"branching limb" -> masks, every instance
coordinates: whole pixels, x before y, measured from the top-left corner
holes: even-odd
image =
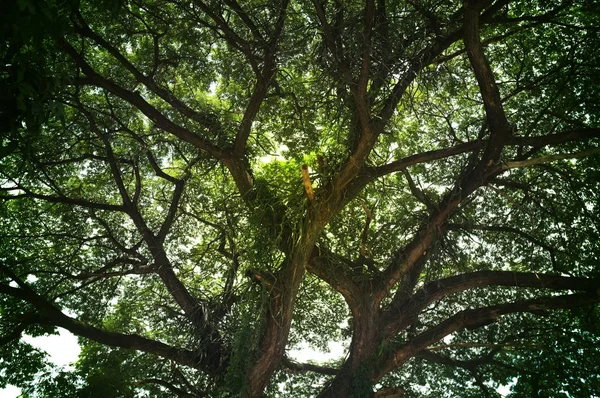
[[[486,47],[494,43],[499,42],[505,39],[525,30],[533,28],[540,25],[542,23],[538,22],[530,24],[527,25],[519,26],[503,34],[496,36],[492,37],[481,42],[482,46]],[[441,55],[435,58],[431,63],[437,64],[441,64],[445,62],[449,61],[467,52],[466,48],[463,48],[446,55]]]
[[[156,270],[153,264],[147,265],[134,262],[135,266],[130,269],[114,271],[109,271],[107,267],[103,267],[101,271],[87,272],[83,272],[73,276],[70,278],[77,280],[96,280],[109,278],[127,275],[143,275],[147,274],[154,273]],[[128,263],[125,261],[119,261],[123,263]]]
[[[411,299],[415,287],[427,262],[431,257],[436,249],[435,246],[426,251],[404,275],[402,279],[399,283],[395,293],[392,298],[390,305],[390,308],[396,308],[406,301]]]
[[[120,51],[91,29],[81,14],[77,10],[74,22],[75,30],[83,36],[89,38],[104,49],[110,54],[139,82],[143,84],[151,91],[174,108],[185,116],[203,125],[207,130],[212,132],[215,136],[219,134],[222,129],[218,120],[212,115],[198,112],[188,106],[167,90],[159,86],[150,76],[146,76],[129,61]]]
[[[409,173],[407,169],[403,169],[402,172],[407,180],[410,190],[413,195],[418,200],[422,203],[431,211],[434,209],[434,205],[421,189],[417,187]]]
[[[448,295],[477,287],[497,286],[580,291],[594,291],[597,281],[587,278],[565,277],[556,275],[536,273],[526,273],[503,271],[478,271],[459,275],[431,282],[426,285],[409,298],[402,302],[397,301],[394,306],[387,309],[384,316],[384,327],[386,335],[394,335],[411,324],[418,314],[432,303]]]
[[[91,127],[100,137],[104,143],[111,171],[123,201],[123,206],[147,245],[155,261],[155,265],[153,269],[160,277],[170,294],[183,310],[190,321],[204,336],[208,340],[207,347],[208,353],[206,357],[210,359],[213,370],[218,369],[225,364],[222,361],[225,354],[221,345],[221,340],[218,332],[207,320],[204,309],[197,299],[192,296],[186,287],[176,275],[163,247],[163,242],[175,218],[179,201],[181,197],[185,180],[178,180],[169,209],[167,216],[157,236],[150,228],[136,205],[131,199],[123,181],[110,144],[107,135],[100,131],[93,118],[88,114]]]
[[[367,170],[371,174],[373,179],[398,171],[406,170],[409,167],[417,164],[429,162],[479,150],[484,148],[486,144],[486,140],[477,140],[450,147],[436,150],[428,151],[406,157],[390,163]]]
[[[114,82],[102,76],[96,72],[76,49],[62,37],[56,38],[56,40],[59,46],[70,56],[85,75],[87,77],[76,80],[76,84],[90,84],[104,89],[113,94],[137,108],[160,128],[202,150],[217,159],[222,159],[221,150],[210,143],[201,137],[178,125],[172,121],[138,94],[123,88]]]
[[[107,134],[99,130],[94,121],[93,118],[89,118],[90,126],[103,141],[112,174],[123,202],[123,206],[127,209],[128,213],[131,217],[136,205],[132,200],[122,178],[121,172],[117,163],[110,143]],[[137,221],[133,216],[134,220],[135,223]],[[146,227],[144,223],[144,227]]]
[[[573,159],[578,159],[591,156],[600,153],[600,147],[593,147],[579,152],[551,155],[534,158],[518,161],[511,161],[507,162],[502,165],[502,169],[503,171],[516,168],[520,168],[533,166],[558,160]]]
[[[121,205],[117,205],[92,201],[87,200],[83,198],[74,198],[65,196],[61,194],[50,195],[37,193],[28,188],[9,176],[5,175],[6,179],[14,186],[8,186],[0,188],[1,191],[9,192],[16,191],[19,193],[13,194],[4,194],[0,195],[0,201],[16,200],[24,198],[31,198],[45,201],[51,203],[57,203],[77,206],[89,209],[110,211],[125,212],[125,208]],[[3,174],[0,170],[0,174]]]
[[[89,201],[84,199],[72,198],[61,196],[56,196],[40,194],[32,192],[25,188],[20,187],[17,189],[24,191],[24,193],[12,195],[0,196],[0,200],[13,200],[25,198],[32,198],[41,200],[52,203],[57,203],[77,206],[90,209],[112,211],[125,212],[124,206]]]
[[[249,63],[257,79],[237,132],[234,144],[227,157],[233,158],[225,162],[228,166],[243,196],[251,188],[246,185],[246,174],[238,169],[244,166],[238,164],[232,165],[235,159],[241,161],[245,154],[247,142],[254,121],[270,86],[277,69],[276,54],[279,40],[283,30],[289,0],[283,0],[279,5],[276,19],[269,37],[264,36],[250,16],[236,0],[226,0],[225,2],[251,32],[256,43],[252,43],[238,35],[226,19],[207,4],[200,0],[194,0],[194,4],[213,20],[216,26],[210,28],[221,33],[226,40],[243,54]],[[257,52],[257,48],[262,49],[262,57]]]
[[[144,263],[148,262],[146,258],[138,251],[143,243],[143,239],[141,239],[131,247],[127,247],[118,240],[112,228],[104,219],[94,212],[91,212],[90,216],[100,224],[105,230],[107,234],[108,238],[116,247],[120,252],[128,254],[129,256],[137,258],[140,262]]]
[[[4,345],[16,340],[20,339],[23,333],[27,328],[27,327],[36,323],[39,321],[39,316],[34,313],[28,313],[20,316],[20,322],[14,327],[6,334],[0,336],[0,346]]]
[[[466,172],[466,176],[459,178],[453,190],[447,193],[440,203],[436,206],[436,210],[422,226],[414,238],[406,247],[395,254],[386,270],[382,274],[376,297],[381,300],[385,295],[397,282],[411,271],[423,256],[429,251],[431,244],[435,241],[435,237],[441,233],[443,226],[448,218],[468,196],[485,183],[487,179],[493,177],[502,171],[502,165],[496,166],[492,158],[499,155],[506,142],[503,140],[508,139],[508,143],[528,144],[540,142],[538,136],[534,140],[511,137],[501,134],[496,138],[492,137],[486,141],[487,149],[490,145],[497,147],[492,151],[487,150],[487,159],[484,155],[470,171]],[[598,135],[598,129],[585,129],[549,136],[551,144],[572,140],[576,140]]]
[[[376,130],[380,131],[386,126],[393,115],[400,101],[407,89],[414,80],[419,72],[426,66],[432,63],[434,59],[441,55],[443,51],[461,38],[462,30],[457,30],[445,36],[440,36],[427,48],[415,55],[408,63],[408,69],[404,71],[392,89],[390,93],[384,101],[381,110],[375,118],[378,120],[376,124]]]
[[[430,25],[431,29],[439,35],[440,33],[439,27],[440,29],[442,22],[439,17],[428,8],[422,4],[421,0],[409,0],[408,2],[420,13],[428,20]]]
[[[362,50],[362,58],[359,76],[356,89],[356,95],[367,105],[366,101],[367,87],[368,86],[371,62],[372,48],[372,42],[375,16],[376,12],[375,0],[366,0],[364,10],[364,24]]]
[[[550,254],[553,265],[556,265],[556,248],[548,244],[526,232],[517,228],[508,226],[488,225],[462,224],[450,223],[445,226],[450,230],[475,230],[497,232],[504,232],[514,234],[520,236],[530,242],[546,250]]]
[[[545,297],[475,309],[462,311],[433,327],[419,334],[386,358],[382,360],[380,370],[376,372],[375,381],[379,379],[392,370],[402,365],[409,359],[415,356],[432,344],[440,340],[447,335],[456,331],[471,327],[477,327],[494,322],[499,317],[503,315],[525,312],[531,312],[535,313],[544,310],[574,308],[600,302],[600,296],[596,291],[569,295]]]
[[[436,210],[422,226],[414,238],[404,249],[397,252],[391,260],[390,264],[381,275],[374,295],[378,300],[382,300],[390,289],[399,281],[411,272],[417,264],[421,264],[424,256],[430,251],[430,247],[435,240],[435,237],[441,234],[443,226],[448,218],[465,199],[479,187],[484,184],[488,178],[493,177],[502,171],[502,165],[496,167],[495,160],[508,140],[508,143],[528,144],[540,142],[538,136],[534,140],[511,137],[503,133],[486,141],[486,147],[495,146],[494,150],[486,150],[487,155],[481,158],[475,167],[466,173],[466,176],[459,179],[454,189],[447,193],[440,203],[436,206]],[[549,136],[552,144],[598,135],[598,129],[587,129]],[[585,154],[589,156],[591,152],[595,153],[596,148]]]
[[[236,0],[223,0],[223,2],[229,6],[240,18],[243,22],[250,30],[254,38],[254,40],[260,44],[264,44],[266,41],[263,36],[254,22],[246,12]]]
[[[15,277],[7,266],[0,262],[0,270],[17,282],[20,288],[14,288],[4,284],[0,284],[0,293],[22,300],[33,306],[39,315],[39,323],[45,323],[64,328],[76,335],[110,346],[138,350],[172,360],[183,365],[197,368],[201,365],[196,353],[178,348],[156,341],[138,335],[117,333],[102,330],[81,322],[62,313],[58,308],[36,293],[26,284]]]
[[[341,294],[351,306],[360,294],[360,285],[355,281],[366,280],[366,275],[354,267],[354,263],[350,260],[336,254],[323,247],[318,247],[313,252],[307,267],[307,270],[320,278]]]
[[[255,74],[258,76],[260,75],[260,68],[258,64],[258,60],[253,47],[250,42],[244,39],[233,30],[227,20],[219,13],[214,11],[211,7],[200,0],[194,0],[192,3],[205,13],[217,26],[210,25],[203,21],[203,25],[207,26],[215,31],[219,34],[231,45],[242,53],[246,58],[250,64]]]
[[[544,22],[548,22],[554,20],[558,15],[559,17],[560,12],[570,7],[573,3],[567,2],[559,5],[555,8],[546,13],[538,15],[533,16],[529,15],[521,16],[523,17],[510,18],[505,15],[493,18],[492,23],[498,23],[500,24],[511,23],[511,24],[520,22],[529,21]]]
[[[350,69],[350,67],[344,57],[343,51],[337,47],[337,38],[334,33],[334,31],[328,21],[322,2],[319,0],[313,0],[317,16],[323,33],[323,37],[326,45],[333,56],[337,66],[342,72],[347,83],[352,82],[352,75]]]
[[[266,95],[276,71],[277,66],[276,59],[276,51],[283,28],[289,0],[284,0],[280,6],[279,12],[272,35],[269,39],[269,42],[264,45],[260,68],[254,89],[237,132],[233,148],[233,152],[236,156],[240,157],[245,154],[246,147],[253,123],[259,111],[261,105]],[[248,25],[255,35],[259,35],[258,31],[248,18],[242,18]],[[241,11],[241,16],[247,16],[242,10],[235,0],[228,0],[237,8],[233,8]]]
[[[166,216],[156,237],[159,242],[164,242],[166,237],[170,230],[175,220],[177,213],[180,201],[183,194],[184,188],[188,178],[189,178],[189,174],[176,182],[175,187],[171,199],[169,203],[169,208]]]
[[[469,370],[471,370],[483,365],[488,364],[492,362],[494,357],[500,350],[499,349],[495,349],[490,351],[486,354],[480,357],[468,360],[458,360],[450,357],[435,353],[431,351],[427,350],[422,352],[417,355],[417,357],[427,360],[427,361],[450,366],[457,366]]]
[[[257,359],[246,375],[247,379],[252,381],[242,395],[244,397],[256,397],[262,395],[264,389],[268,383],[272,374],[280,363],[284,356],[292,321],[292,317],[295,303],[308,260],[308,255],[305,248],[313,245],[300,242],[301,249],[297,249],[284,259],[277,273],[271,292],[271,301],[266,313],[266,325],[259,344],[259,354]],[[301,239],[306,239],[306,232]]]
[[[483,6],[482,2],[475,0],[470,0],[465,2],[464,13],[464,41],[469,59],[478,83],[483,101],[487,118],[487,123],[491,133],[490,140],[482,157],[481,161],[483,165],[489,166],[498,162],[503,148],[512,133],[502,105],[502,101],[500,95],[492,70],[485,56],[479,33],[480,27],[480,13]]]
[[[485,148],[487,144],[488,140],[477,140],[442,149],[424,152],[406,157],[379,167],[367,169],[369,181],[397,171],[402,171],[409,167],[417,164],[424,163],[479,150]],[[564,143],[571,142],[588,140],[594,138],[600,137],[600,129],[594,128],[581,128],[560,133],[533,137],[510,137],[507,142],[507,146],[523,147],[527,146],[539,148],[557,146]]]

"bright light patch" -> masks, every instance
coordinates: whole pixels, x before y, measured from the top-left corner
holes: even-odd
[[[288,353],[289,358],[299,363],[314,362],[321,363],[342,358],[345,354],[345,349],[341,343],[337,342],[328,342],[329,353],[326,353],[312,349],[307,344],[302,344],[299,349],[290,350]]]
[[[65,329],[59,328],[59,334],[46,336],[34,337],[24,335],[22,339],[25,342],[45,352],[49,355],[49,361],[60,367],[64,366],[68,366],[72,364],[77,360],[81,350],[78,344],[77,337]],[[0,397],[5,398],[16,398],[21,396],[21,390],[15,386],[9,385],[5,388],[0,390]]]
[[[78,344],[77,337],[65,329],[59,328],[59,334],[46,336],[34,337],[23,335],[23,341],[39,349],[48,353],[50,362],[58,366],[66,366],[73,363],[77,360],[81,350]]]

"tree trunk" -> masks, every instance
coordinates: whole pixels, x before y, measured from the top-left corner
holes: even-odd
[[[339,373],[325,389],[319,394],[319,398],[350,397],[373,397],[373,381],[372,377],[381,340],[380,333],[381,332],[379,310],[368,302],[359,304],[351,303],[353,319],[353,335],[349,357],[342,366]],[[367,296],[364,301],[369,301]]]
[[[269,288],[270,294],[270,304],[266,314],[267,318],[265,328],[259,344],[258,358],[249,369],[246,378],[246,384],[242,393],[243,397],[253,398],[262,396],[264,390],[268,384],[273,373],[283,358],[291,326],[295,302],[304,274],[309,256],[314,247],[314,240],[319,231],[314,228],[314,224],[308,223],[300,239],[290,250],[292,254],[284,262],[275,276],[273,286]]]

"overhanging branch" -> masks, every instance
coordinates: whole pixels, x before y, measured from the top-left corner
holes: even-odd
[[[55,39],[58,44],[74,61],[86,76],[86,78],[77,80],[75,84],[90,84],[102,88],[134,106],[141,112],[151,120],[160,128],[189,143],[217,159],[222,159],[221,150],[199,136],[173,122],[157,109],[149,103],[141,96],[135,92],[130,91],[120,86],[113,81],[106,78],[97,73],[77,50],[68,42],[62,36]]]
[[[31,290],[27,288],[14,288],[0,283],[0,294],[4,294],[25,301],[34,307],[39,315],[38,323],[48,323],[68,330],[74,334],[110,346],[136,350],[159,356],[187,366],[197,368],[201,365],[197,354],[191,351],[185,350],[137,335],[131,334],[124,334],[107,331],[88,325],[64,314],[59,309]]]
[[[464,41],[469,59],[477,80],[483,101],[487,119],[487,123],[490,130],[490,139],[485,151],[481,160],[482,164],[488,166],[496,163],[499,159],[503,148],[511,134],[510,127],[503,109],[501,97],[491,68],[485,56],[479,33],[480,27],[480,13],[484,2],[469,0],[464,2]]]
[[[477,140],[446,148],[424,152],[412,155],[384,165],[373,168],[367,169],[365,174],[369,175],[369,181],[391,173],[404,170],[409,167],[414,165],[442,159],[483,149],[487,144],[487,140]],[[516,136],[510,137],[506,144],[512,147],[521,147],[528,146],[537,148],[552,147],[569,142],[582,141],[600,137],[600,129],[594,128],[582,128],[559,133],[533,137],[526,137]]]
[[[476,328],[493,322],[502,315],[527,312],[535,313],[541,311],[559,309],[575,308],[600,302],[600,294],[595,290],[585,293],[557,296],[549,296],[528,300],[463,311],[458,313],[437,325],[432,327],[418,335],[386,357],[380,361],[381,365],[374,379],[378,380],[386,374],[405,363],[409,359],[415,356],[432,344],[442,339],[453,332],[467,328]]]
[[[212,115],[199,112],[191,108],[180,100],[170,92],[164,88],[159,86],[151,77],[145,75],[123,55],[120,51],[91,29],[80,13],[76,10],[75,26],[75,30],[83,36],[87,37],[103,48],[110,54],[139,82],[143,84],[151,91],[182,114],[187,117],[203,125],[209,131],[216,135],[220,134],[222,127],[216,118]]]
[[[546,163],[558,160],[573,159],[578,159],[591,156],[596,155],[600,152],[600,147],[595,147],[589,149],[578,152],[552,155],[544,156],[525,160],[517,161],[511,161],[507,162],[502,165],[502,170],[507,170],[511,169],[518,168],[528,167],[544,163]]]
[[[586,278],[567,277],[549,274],[500,271],[479,271],[470,273],[459,275],[431,282],[420,289],[408,299],[387,309],[384,314],[384,333],[389,336],[395,335],[399,331],[411,324],[421,311],[435,301],[452,294],[478,287],[495,286],[560,290],[587,291],[594,291],[598,284],[597,280]]]

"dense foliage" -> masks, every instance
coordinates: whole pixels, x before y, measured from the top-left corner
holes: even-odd
[[[149,396],[492,397],[500,385],[511,386],[511,396],[600,397],[600,110],[600,4],[590,0],[312,0],[107,0],[101,1],[17,0],[1,2],[0,98],[0,386],[17,385],[29,396],[117,397]],[[20,337],[57,333],[58,326],[79,336],[82,352],[73,370],[57,368]],[[345,345],[346,355],[330,362],[299,363],[288,353],[302,346],[325,352],[333,341]]]

